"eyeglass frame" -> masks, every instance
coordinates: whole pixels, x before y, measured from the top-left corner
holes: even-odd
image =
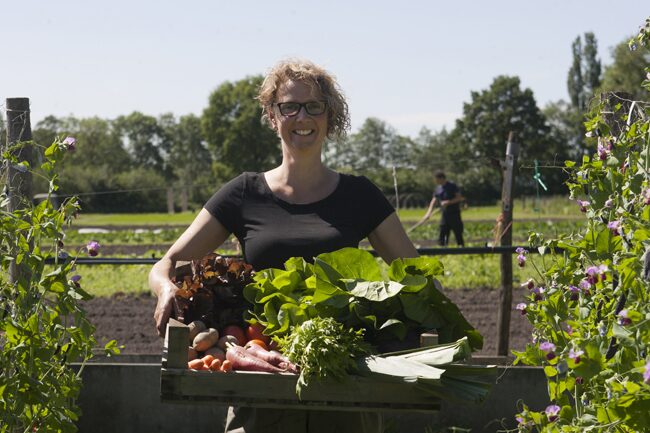
[[[310,101],[303,103],[296,102],[290,101],[285,101],[287,102],[275,103],[274,102],[273,106],[277,106],[280,114],[286,117],[294,117],[298,115],[303,108],[307,114],[311,116],[318,116],[326,113],[328,105],[326,101]],[[286,114],[282,113],[281,104],[297,104],[299,107],[295,114]],[[307,107],[307,105],[312,103],[319,103],[323,104],[323,111],[319,113],[315,114],[311,113]]]

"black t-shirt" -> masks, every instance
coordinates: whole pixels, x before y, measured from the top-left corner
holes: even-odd
[[[244,259],[257,270],[273,267],[280,269],[289,257],[300,256],[311,262],[316,255],[346,247],[358,247],[360,241],[365,238],[395,210],[378,188],[369,180],[362,176],[340,174],[337,188],[327,197],[311,204],[290,204],[273,194],[262,173],[246,172],[233,179],[216,192],[204,206],[221,224],[238,238],[242,246]]]
[[[445,200],[450,200],[456,197],[456,194],[459,193],[459,189],[456,184],[450,181],[446,181],[443,185],[438,185],[434,193],[435,197],[437,198],[439,203]],[[441,213],[443,218],[451,216],[456,216],[460,215],[460,203],[455,203],[441,209]]]

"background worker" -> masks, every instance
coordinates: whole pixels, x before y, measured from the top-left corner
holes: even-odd
[[[448,180],[443,171],[436,171],[434,176],[437,186],[434,192],[432,199],[426,212],[422,219],[410,228],[409,232],[423,224],[429,219],[436,209],[436,205],[440,206],[441,215],[439,233],[439,244],[444,247],[448,244],[450,232],[453,231],[458,246],[464,246],[463,233],[464,228],[461,216],[461,211],[460,204],[465,200],[456,184]]]

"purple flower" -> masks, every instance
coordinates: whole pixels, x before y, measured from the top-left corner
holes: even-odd
[[[568,287],[568,291],[570,295],[570,300],[573,301],[577,301],[579,298],[580,289],[577,287],[572,285]]]
[[[525,303],[518,303],[515,308],[516,310],[520,311],[522,315],[525,315],[527,312],[527,304]]]
[[[526,254],[527,252],[525,248],[521,247],[517,247],[515,251],[518,254]]]
[[[588,293],[592,285],[587,279],[584,279],[580,281],[579,286],[583,291]]]
[[[642,193],[643,201],[645,205],[650,205],[650,188],[646,188]]]
[[[587,276],[586,280],[592,285],[596,284],[598,282],[599,272],[599,268],[595,266],[591,266],[587,268],[585,272]]]
[[[608,149],[600,143],[598,143],[597,148],[598,155],[600,160],[605,160],[608,158],[610,151],[609,153],[609,149]]]
[[[600,278],[603,282],[606,281],[606,272],[610,269],[608,269],[607,265],[602,264],[598,267],[600,274]]]
[[[541,350],[546,353],[546,357],[548,360],[552,360],[556,356],[554,352],[555,351],[556,347],[553,343],[549,342],[541,342],[539,346],[540,350]]]
[[[645,366],[645,368],[643,374],[644,381],[646,384],[650,384],[650,361],[648,361]]]
[[[545,414],[547,415],[549,422],[553,422],[558,419],[558,416],[561,409],[558,405],[549,405],[545,410]]]
[[[576,200],[578,201],[576,201],[579,207],[581,212],[585,213],[587,210],[588,206],[590,206],[590,202],[588,201]]]
[[[575,380],[578,385],[582,384],[584,381],[583,377],[581,376],[577,376]]]
[[[87,243],[86,248],[88,252],[89,255],[93,257],[98,255],[100,247],[100,245],[96,240],[95,242],[94,240]]]
[[[605,204],[604,202],[604,207],[609,208],[611,208],[613,206],[614,202],[614,200],[610,198],[611,199],[606,200]]]
[[[543,294],[545,291],[544,287],[536,287],[530,292],[533,294],[533,298],[535,301],[539,301],[543,299]]]
[[[517,256],[518,266],[520,267],[524,267],[525,265],[526,260],[526,256],[522,254],[520,254]]]
[[[63,144],[65,145],[68,151],[74,151],[76,148],[76,139],[73,137],[69,136],[65,138],[62,143]]]
[[[69,254],[65,251],[59,251],[58,255],[58,259],[63,260],[67,260],[69,258]]]
[[[628,313],[627,309],[622,309],[618,314],[618,324],[622,326],[627,326],[631,324],[632,320],[628,317]]]
[[[79,275],[73,275],[70,279],[70,280],[76,287],[80,287],[79,281],[80,281],[82,277]]]
[[[520,286],[523,288],[528,288],[526,289],[531,290],[535,287],[535,283],[533,279],[531,279],[533,278],[529,279],[524,283]]]
[[[572,347],[569,352],[568,356],[571,360],[572,358],[576,364],[580,363],[581,359],[582,358],[580,357],[584,355],[584,351],[580,350],[574,350]]]
[[[613,221],[610,221],[607,225],[607,226],[611,231],[614,235],[619,235],[620,233],[619,231],[621,227],[621,221],[617,220]]]

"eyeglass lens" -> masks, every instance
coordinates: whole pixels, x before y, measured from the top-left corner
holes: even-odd
[[[308,115],[319,115],[324,112],[326,107],[326,103],[321,101],[311,101],[305,103],[289,102],[279,103],[277,104],[279,108],[281,114],[285,116],[293,116],[297,115],[302,107],[304,107]]]

